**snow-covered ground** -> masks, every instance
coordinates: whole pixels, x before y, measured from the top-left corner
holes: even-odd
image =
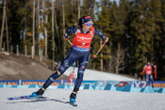
[[[48,89],[44,95],[48,98],[41,100],[20,100],[10,101],[6,99],[9,97],[25,95],[30,94],[37,89],[33,89],[13,88],[0,88],[0,110],[165,110],[165,103],[164,98],[165,100],[165,94],[161,94],[153,93],[155,94],[147,93],[139,93],[119,92],[106,91],[94,90],[81,90],[78,95],[78,107],[74,107],[70,105],[67,103],[71,90],[59,89]]]
[[[125,81],[135,80],[135,79],[124,76],[122,76],[118,74],[116,74],[104,72],[94,70],[86,69],[84,75],[84,80],[111,80],[122,81],[120,80]],[[73,68],[71,67],[63,74],[69,75],[73,70]],[[75,72],[77,72],[77,68],[76,67]]]
[[[39,100],[35,99],[14,100],[12,101],[7,99],[7,98],[17,96],[21,96],[30,94],[38,89],[36,88],[5,88],[0,88],[0,110],[165,110],[165,103],[164,98],[165,100],[165,94],[153,93],[146,93],[124,92],[97,90],[81,90],[79,91],[77,101],[78,99],[78,107],[74,107],[67,103],[71,92],[71,89],[60,89],[50,88],[45,92],[44,96],[47,98]],[[134,80],[134,79],[114,74],[90,70],[86,70],[85,73],[84,80],[117,80],[117,81],[121,80],[123,81]],[[64,74],[68,75],[72,71],[72,67]]]

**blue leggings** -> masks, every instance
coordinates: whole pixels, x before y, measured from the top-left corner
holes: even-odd
[[[148,85],[149,85],[153,84],[153,80],[154,82],[152,74],[146,74],[145,78],[146,76],[146,81]]]
[[[77,76],[77,78],[75,82],[75,86],[73,91],[75,92],[79,91],[79,88],[83,79],[84,72],[86,68],[88,63],[89,55],[90,52],[88,51],[80,51],[76,50],[73,48],[72,47],[68,55],[63,61],[59,67],[58,67],[56,72],[49,76],[49,77],[45,83],[44,82],[43,88],[46,89],[52,82],[63,74],[75,61],[78,61],[79,63],[78,71]]]

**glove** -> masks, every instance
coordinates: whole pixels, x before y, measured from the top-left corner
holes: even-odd
[[[104,41],[103,40],[103,44],[105,44],[109,41],[109,37],[106,37]]]

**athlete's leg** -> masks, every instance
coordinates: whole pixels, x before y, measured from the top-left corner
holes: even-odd
[[[87,66],[88,62],[89,61],[86,61],[82,62],[79,66],[77,76],[77,78],[75,82],[75,86],[73,91],[75,92],[79,91],[80,85],[81,87],[81,83],[83,80],[84,72]]]
[[[151,73],[149,76],[150,86],[154,87],[153,86],[154,80],[153,79],[153,75]]]
[[[45,83],[43,84],[42,88],[39,89],[36,93],[40,95],[42,95],[47,88],[53,83],[53,81],[60,77],[66,70],[67,68],[68,70],[69,66],[71,66],[73,63],[77,58],[77,57],[74,51],[71,50],[70,54],[68,55],[59,67],[60,68],[57,68],[56,72],[49,76]]]
[[[72,101],[74,102],[75,101],[76,103],[76,98],[77,92],[78,92],[80,87],[83,80],[84,72],[86,68],[88,63],[89,53],[86,53],[83,57],[79,59],[79,66],[77,76],[75,83],[75,87],[74,87],[73,91],[70,96],[70,101],[74,100]]]

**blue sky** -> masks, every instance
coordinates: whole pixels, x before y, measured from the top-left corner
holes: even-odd
[[[109,0],[112,1],[116,1],[118,4],[120,0]],[[102,0],[95,0],[99,2],[100,1]]]
[[[111,1],[115,1],[119,2],[121,0],[109,0]],[[99,1],[101,0],[97,0],[95,1]]]
[[[119,2],[121,0],[112,0],[110,1],[115,1]]]

